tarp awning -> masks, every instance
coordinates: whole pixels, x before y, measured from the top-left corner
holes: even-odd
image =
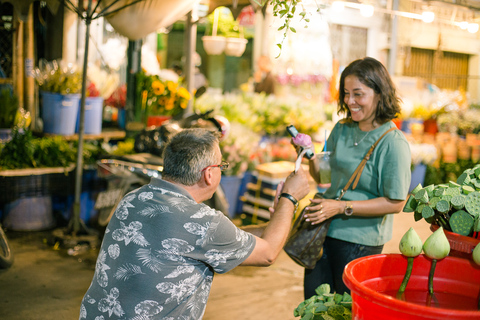
[[[107,20],[117,32],[131,40],[137,40],[142,38],[153,32],[161,27],[166,27],[172,24],[193,9],[194,4],[198,0],[146,0],[134,4],[122,9],[115,13],[106,16]],[[108,12],[115,11],[135,1],[133,0],[107,0],[101,2],[101,7],[108,8]],[[114,3],[110,8],[107,7]]]

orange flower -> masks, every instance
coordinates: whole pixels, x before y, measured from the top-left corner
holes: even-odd
[[[165,86],[158,80],[156,80],[152,82],[152,88],[155,95],[159,95],[163,94],[165,90]]]
[[[191,98],[191,96],[187,89],[183,87],[181,87],[178,91],[178,96],[185,99],[190,100]]]
[[[165,97],[161,97],[157,100],[157,104],[160,106],[162,106],[166,105],[167,101],[167,98]]]
[[[168,90],[172,92],[176,92],[176,91],[178,84],[173,82],[174,81],[167,81],[167,86]]]
[[[172,110],[174,107],[174,101],[176,100],[172,99],[168,99],[165,105],[165,109],[168,110]]]

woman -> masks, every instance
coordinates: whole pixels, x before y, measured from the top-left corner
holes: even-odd
[[[338,293],[350,292],[342,280],[343,270],[347,263],[359,257],[381,253],[384,245],[392,236],[393,214],[401,212],[407,195],[411,177],[411,156],[408,142],[401,131],[395,130],[386,134],[377,146],[365,166],[358,184],[353,191],[351,186],[340,201],[335,200],[338,196],[367,152],[380,136],[395,125],[392,121],[400,112],[399,100],[394,86],[385,67],[378,60],[367,57],[352,62],[342,73],[340,80],[338,107],[338,113],[346,114],[346,118],[338,122],[333,129],[327,141],[327,150],[332,152],[330,160],[331,170],[331,186],[324,192],[324,199],[312,199],[307,209],[306,220],[315,225],[332,218],[325,243],[323,256],[317,263],[314,269],[306,269],[304,280],[305,300],[315,294],[315,288],[324,283],[328,283]],[[321,184],[318,165],[314,159],[309,161],[310,173],[317,183]]]

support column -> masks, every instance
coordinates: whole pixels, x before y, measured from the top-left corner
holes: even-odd
[[[391,76],[395,76],[395,70],[397,54],[397,43],[398,23],[398,19],[397,15],[393,15],[390,36],[390,49],[388,63],[388,70]],[[398,11],[399,4],[399,0],[392,0],[393,2],[392,6],[392,10],[397,11]]]
[[[33,74],[34,62],[34,40],[33,17],[33,2],[29,7],[28,18],[27,22],[23,24],[24,29],[23,33],[24,45],[23,43],[24,51],[24,70],[23,74],[24,78],[24,109],[30,113],[33,127],[36,122],[36,116],[37,118],[36,109],[34,104],[35,90],[35,86]]]
[[[127,130],[134,130],[132,131],[140,130],[142,126],[133,124],[135,123],[144,125],[146,123],[146,119],[142,119],[143,114],[142,111],[142,102],[137,102],[136,89],[136,83],[137,85],[136,76],[141,69],[141,56],[142,40],[130,41],[128,42],[127,55],[127,70],[126,81],[127,89],[125,110],[126,112],[126,118]]]
[[[195,88],[194,78],[195,70],[194,60],[193,57],[196,52],[196,48],[197,22],[198,18],[196,14],[195,9],[194,9],[187,14],[187,20],[185,32],[185,51],[184,49],[186,59],[184,71],[186,78],[187,86],[187,90],[193,95]],[[193,113],[193,97],[188,103],[185,115],[189,115]]]
[[[19,107],[22,108],[24,107],[24,79],[25,81],[24,72],[24,40],[23,42],[24,34],[24,29],[25,22],[18,20],[18,26],[16,36],[14,43],[16,55],[12,69],[15,81],[14,82],[14,90],[18,97],[19,103]]]

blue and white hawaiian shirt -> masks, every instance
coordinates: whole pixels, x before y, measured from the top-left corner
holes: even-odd
[[[118,206],[106,230],[96,263],[95,273],[91,284],[82,301],[80,312],[80,319],[102,320],[111,319],[137,319],[192,320],[201,319],[204,313],[212,282],[214,273],[224,273],[236,267],[250,255],[255,246],[255,237],[251,234],[238,229],[224,214],[205,205],[196,203],[187,191],[169,182],[154,178],[150,183],[126,195]]]

